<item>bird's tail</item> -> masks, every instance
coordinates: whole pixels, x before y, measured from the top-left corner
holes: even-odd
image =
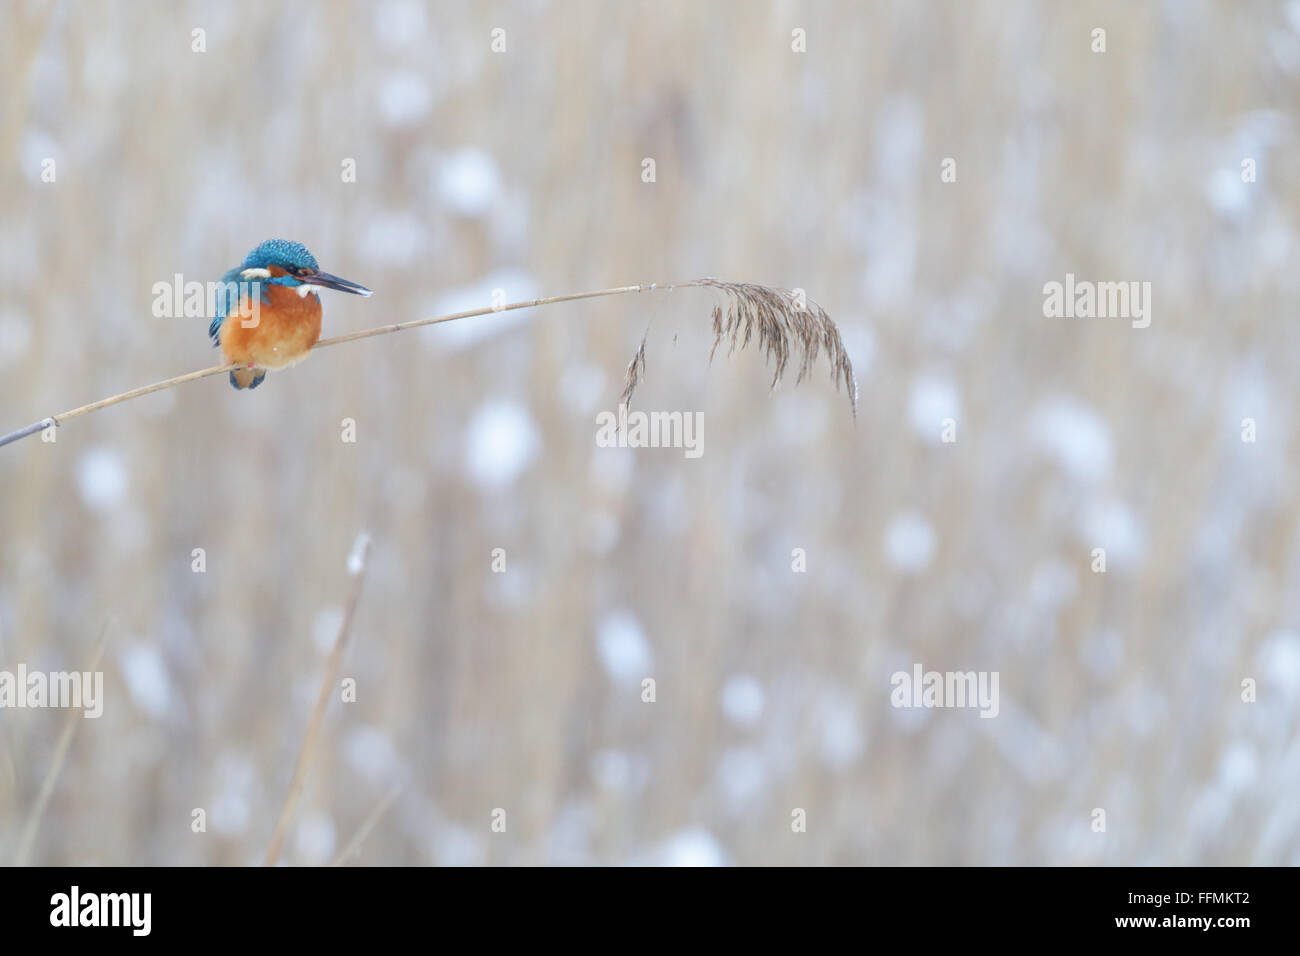
[[[242,367],[229,373],[229,379],[232,386],[236,389],[252,389],[261,384],[267,373],[266,368]]]

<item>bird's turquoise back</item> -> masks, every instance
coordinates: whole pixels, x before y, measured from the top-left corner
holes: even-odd
[[[210,324],[209,333],[214,348],[219,345],[221,328],[226,316],[238,309],[238,284],[241,280],[240,275],[242,267],[237,267],[226,272],[221,279],[221,287],[217,292],[213,318]]]

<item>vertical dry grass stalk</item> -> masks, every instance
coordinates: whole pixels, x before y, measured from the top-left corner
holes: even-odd
[[[341,867],[350,859],[360,852],[362,844],[402,791],[402,787],[400,783],[393,786],[370,813],[344,849],[338,854],[330,864],[331,867]]]
[[[337,677],[364,582],[370,537],[364,532],[358,536],[348,562],[349,571],[354,579],[334,645],[327,661],[316,703],[310,718],[288,791],[263,862],[263,866],[273,866],[277,863],[303,788],[307,771],[330,699],[335,690]]]
[[[772,389],[782,380],[793,355],[799,355],[796,385],[802,382],[824,349],[836,389],[843,383],[856,420],[857,387],[851,363],[837,327],[820,305],[795,291],[748,283],[735,283],[707,278],[689,282],[684,285],[718,289],[727,296],[726,308],[715,306],[713,313],[714,342],[710,355],[710,363],[718,347],[724,340],[728,342],[728,355],[746,347],[755,336],[773,370]],[[627,367],[625,387],[619,402],[626,405],[645,374],[646,335],[642,336],[638,350]]]
[[[54,785],[66,756],[76,729],[84,718],[83,712],[74,708],[69,711],[36,800],[25,824],[14,859],[14,865],[20,867],[26,865],[41,820],[53,791]],[[108,637],[110,621],[105,620],[92,654],[88,670],[92,674],[99,668]]]

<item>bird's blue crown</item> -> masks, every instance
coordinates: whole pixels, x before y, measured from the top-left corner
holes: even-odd
[[[270,239],[261,243],[246,256],[242,264],[241,269],[277,266],[287,270],[296,269],[315,271],[320,270],[317,261],[302,243],[281,239]]]

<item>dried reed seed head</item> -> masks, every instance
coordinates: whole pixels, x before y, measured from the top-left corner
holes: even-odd
[[[648,332],[648,328],[644,333],[637,351],[627,366],[625,384],[625,388],[620,398],[620,405],[629,405],[631,397],[635,389],[645,375],[645,351]]]
[[[757,334],[758,344],[773,367],[772,388],[780,382],[794,352],[798,352],[797,384],[804,380],[822,350],[826,352],[832,379],[838,389],[841,383],[845,386],[855,420],[857,391],[852,365],[837,327],[820,305],[809,299],[804,301],[792,291],[748,283],[730,283],[705,277],[688,284],[721,290],[727,297],[727,309],[715,305],[712,316],[714,342],[710,352],[710,362],[720,343],[727,340],[729,357],[739,348],[743,350]],[[620,401],[626,405],[644,374],[646,338],[644,334],[638,351],[628,366],[625,388]]]

